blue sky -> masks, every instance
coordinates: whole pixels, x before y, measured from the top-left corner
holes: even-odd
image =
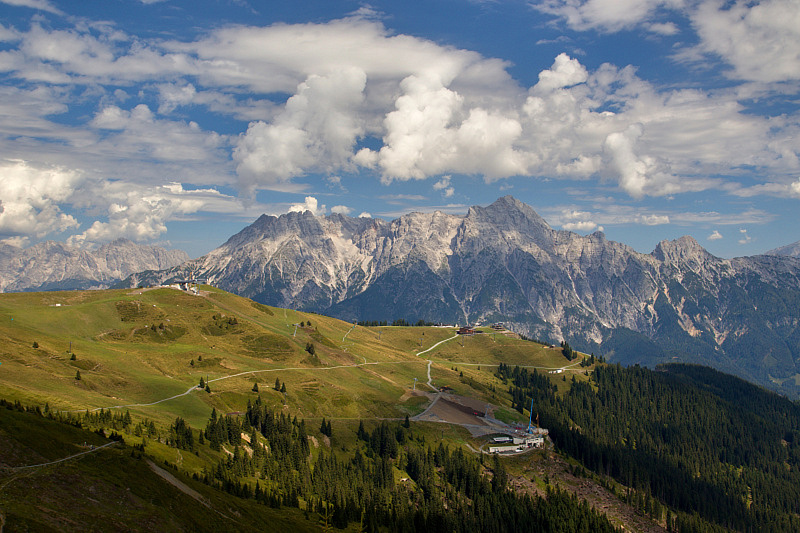
[[[459,214],[509,193],[530,205],[554,227],[584,234],[598,230],[645,253],[662,240],[689,234],[722,258],[755,254],[800,240],[800,3],[795,0],[736,1],[686,0],[594,0],[346,2],[342,1],[283,2],[144,0],[0,0],[0,241],[22,247],[50,239],[90,248],[119,237],[183,249],[194,257],[208,252],[263,213],[278,215],[295,209],[392,219],[406,212],[439,210]]]

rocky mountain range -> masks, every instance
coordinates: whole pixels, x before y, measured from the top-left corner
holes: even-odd
[[[800,257],[800,241],[794,243],[771,250],[765,253],[767,255],[781,255],[795,257]]]
[[[601,231],[587,236],[552,229],[531,207],[506,196],[486,207],[471,207],[464,216],[435,213],[412,213],[391,221],[337,215],[315,216],[309,212],[272,216],[265,215],[207,255],[167,270],[141,273],[126,280],[124,285],[153,284],[197,275],[216,286],[266,304],[319,312],[348,320],[391,321],[398,318],[465,324],[502,322],[516,332],[552,343],[565,339],[576,349],[605,355],[611,362],[650,364],[677,360],[706,364],[796,396],[800,386],[800,258],[771,255],[724,259],[711,255],[691,237],[661,242],[651,254],[642,254],[623,244],[607,240]]]
[[[132,274],[143,270],[164,269],[186,262],[190,257],[184,252],[137,244],[125,239],[119,239],[94,250],[86,250],[51,241],[39,243],[28,248],[0,245],[0,292],[9,292],[104,288]]]

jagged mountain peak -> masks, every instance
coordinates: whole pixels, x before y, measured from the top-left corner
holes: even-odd
[[[686,235],[674,240],[663,240],[658,243],[651,255],[660,261],[670,264],[676,263],[701,262],[710,259],[718,259],[703,248],[692,236]]]

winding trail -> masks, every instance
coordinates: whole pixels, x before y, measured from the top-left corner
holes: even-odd
[[[49,462],[15,467],[9,467],[9,469],[16,471],[47,466],[56,464],[64,462],[69,460],[75,458],[95,452],[99,450],[113,445],[118,443],[115,440],[100,446],[94,447],[92,449],[82,452],[57,460]]]
[[[371,365],[413,364],[413,361],[386,361],[382,362],[372,362],[358,363],[325,367],[289,367],[255,370],[251,370],[207,380],[207,383],[215,382],[247,375],[252,375],[262,373],[292,371],[326,371],[347,368],[356,368]],[[149,403],[136,403],[92,408],[87,411],[93,412],[105,409],[118,409],[136,407],[145,407],[155,405],[186,396],[195,391],[203,391],[198,386],[192,385],[189,389],[182,393]],[[68,412],[84,412],[88,409],[76,409]]]

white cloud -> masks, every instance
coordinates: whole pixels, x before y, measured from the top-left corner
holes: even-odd
[[[169,113],[179,106],[200,105],[250,121],[247,131],[236,140],[233,157],[241,192],[251,196],[257,189],[302,190],[294,181],[309,173],[353,172],[359,167],[378,171],[384,182],[426,178],[452,172],[484,176],[489,181],[515,175],[613,180],[634,197],[671,194],[720,187],[720,181],[703,177],[745,166],[764,169],[767,176],[799,169],[796,120],[786,117],[767,119],[745,112],[734,89],[709,95],[696,90],[660,91],[636,76],[634,69],[603,65],[592,72],[571,57],[560,53],[524,98],[501,61],[404,35],[391,36],[379,22],[354,17],[322,24],[278,25],[262,28],[228,26],[193,42],[142,43],[107,27],[94,34],[77,31],[48,31],[34,24],[6,68],[19,76],[100,82],[156,81],[160,113]],[[189,123],[159,121],[139,105],[128,111],[104,105],[91,125],[127,134],[105,134],[93,153],[122,153],[140,161],[145,157],[188,163],[202,154],[199,165],[174,177],[185,182],[190,174],[225,175],[224,140]],[[639,2],[627,2],[624,11],[598,10],[605,2],[571,2],[581,13],[602,13],[644,21],[652,9]],[[353,153],[358,141],[366,137],[383,139],[383,146]],[[259,97],[277,92],[292,94],[284,103]],[[255,97],[242,101],[241,87],[247,87]],[[659,2],[659,6],[678,9],[680,2]],[[209,171],[209,161],[214,155],[216,166]]]
[[[358,215],[358,218],[373,218],[371,214],[367,212],[363,212]]]
[[[793,196],[800,198],[800,178],[797,179],[797,180],[791,183],[790,187],[790,191]]]
[[[346,206],[342,205],[336,205],[338,206],[333,206],[331,209],[331,213],[335,214],[348,215],[352,212],[352,209]]]
[[[717,188],[737,195],[787,194],[800,197],[799,118],[790,114],[764,119],[741,105],[744,87],[714,90],[659,89],[637,76],[635,68],[606,65],[591,69],[565,54],[559,54],[531,88],[522,88],[509,76],[507,63],[407,35],[392,35],[380,22],[357,16],[330,22],[262,27],[230,26],[209,32],[193,42],[151,41],[124,34],[107,23],[55,31],[33,22],[27,33],[0,27],[0,38],[9,43],[0,54],[0,69],[8,79],[18,78],[24,88],[0,87],[0,154],[43,163],[35,168],[72,169],[86,184],[125,182],[141,193],[157,197],[160,184],[176,181],[198,185],[236,183],[246,197],[261,189],[302,191],[305,174],[361,173],[378,175],[385,182],[434,178],[433,187],[446,198],[454,196],[449,173],[477,175],[488,181],[514,176],[603,180],[638,198]],[[753,7],[684,4],[678,0],[656,1],[568,0],[543,4],[576,27],[613,31],[638,25],[667,36],[678,26],[660,17],[662,12],[686,13],[703,37],[716,9],[732,28],[716,28],[717,36],[704,36],[696,51],[726,57],[741,79],[795,80],[797,46],[774,47],[777,42],[795,43],[795,4],[770,0]],[[131,235],[156,235],[166,220],[194,209],[173,197],[153,220],[144,219],[135,200],[107,190],[114,199],[97,198],[94,209],[104,214],[91,237],[120,232]],[[169,120],[163,116],[192,105],[248,122],[247,130],[232,138],[209,131],[190,121]],[[98,102],[94,116],[72,126],[52,117],[74,110],[75,97]],[[748,188],[732,186],[714,175],[733,175],[745,168],[756,168],[764,181]],[[64,200],[49,200],[56,211],[32,211],[33,220],[44,220],[47,212],[65,215]],[[743,29],[753,29],[759,40],[751,54]],[[772,94],[760,84],[747,84],[754,95]],[[574,220],[563,224],[600,224],[601,219]],[[630,215],[631,224],[664,220],[643,218]],[[4,209],[14,203],[2,197]],[[35,222],[26,223],[36,236]],[[233,205],[225,199],[218,208]],[[110,205],[122,206],[111,214]]]
[[[763,0],[759,2],[704,0],[693,2],[682,0],[545,0],[534,4],[534,8],[558,17],[575,30],[595,30],[615,32],[640,26],[652,32],[667,36],[678,34],[678,28],[674,22],[664,19],[669,14],[685,17],[696,31],[700,42],[696,46],[683,49],[675,56],[680,59],[703,61],[708,54],[720,57],[732,67],[732,74],[735,78],[763,82],[780,82],[800,79],[800,47],[795,45],[800,39],[800,3],[794,0]]]
[[[0,0],[0,2],[8,5],[32,8],[33,9],[49,12],[58,15],[64,14],[50,2],[46,0]]]
[[[679,28],[675,24],[671,22],[665,23],[651,23],[646,26],[648,30],[654,33],[662,35],[669,36],[674,35],[680,32]]]
[[[338,71],[328,76],[312,75],[298,87],[296,94],[287,101],[283,111],[269,124],[260,121],[250,124],[246,133],[240,138],[233,155],[238,164],[237,169],[242,190],[251,192],[257,188],[269,188],[312,170],[329,171],[349,168],[352,148],[359,136],[363,134],[363,127],[356,119],[356,111],[363,98],[367,75],[360,69],[352,68]]]
[[[0,236],[7,238],[22,237],[16,241],[22,243],[27,236],[40,238],[52,233],[60,233],[78,226],[78,220],[63,211],[61,205],[69,201],[75,188],[81,185],[85,178],[82,174],[73,170],[58,167],[33,165],[19,160],[0,160],[0,222]]]
[[[571,28],[579,30],[597,29],[612,32],[630,28],[642,22],[650,19],[660,7],[680,7],[685,3],[681,0],[545,0],[532,5],[534,8],[546,13],[552,14],[564,19]]]
[[[294,204],[289,208],[288,212],[298,212],[302,213],[306,211],[310,211],[314,216],[324,215],[326,212],[326,205],[319,205],[318,201],[315,197],[307,196],[303,204]]]
[[[155,186],[144,186],[122,181],[99,180],[82,171],[55,166],[34,165],[20,160],[2,160],[0,164],[0,237],[23,245],[29,237],[41,238],[78,229],[80,225],[77,218],[67,211],[78,212],[95,219],[88,229],[68,238],[70,244],[87,245],[110,241],[120,237],[143,241],[155,239],[166,231],[166,222],[184,215],[210,209],[215,212],[242,213],[242,206],[235,198],[227,197],[212,189],[187,190],[177,183]]]
[[[580,222],[572,222],[563,224],[562,228],[569,231],[594,231],[598,226],[597,224],[591,221],[582,221]]]
[[[107,221],[96,220],[87,230],[68,239],[69,243],[75,245],[87,245],[110,241],[122,237],[137,241],[153,240],[167,231],[166,222],[182,215],[195,213],[208,206],[208,197],[221,198],[220,194],[213,190],[185,190],[181,184],[175,183],[148,188],[139,187],[123,182],[105,182],[92,189],[91,194],[101,198],[107,205],[105,216]],[[92,199],[90,203],[95,204],[97,199]]]
[[[100,137],[89,151],[112,153],[117,165],[139,161],[147,162],[172,163],[176,165],[171,177],[202,184],[204,175],[209,176],[209,180],[219,183],[224,169],[227,165],[224,149],[229,145],[226,138],[214,132],[203,131],[196,122],[173,121],[158,119],[146,105],[140,104],[129,111],[116,106],[106,106],[98,112],[89,124],[99,133]],[[214,169],[218,170],[220,174],[214,175]]]
[[[669,216],[665,215],[658,215],[653,214],[649,215],[645,215],[641,217],[641,223],[648,226],[669,224],[670,220]]]
[[[540,72],[538,77],[539,81],[533,88],[531,92],[535,95],[544,93],[545,94],[549,93],[557,89],[560,89],[586,82],[588,78],[588,74],[585,68],[577,60],[570,58],[566,53],[561,53],[556,58],[552,67],[548,70]]]
[[[440,180],[433,185],[434,190],[442,190],[447,188],[450,184],[451,176],[447,175],[448,176],[443,176]]]
[[[740,229],[739,231],[742,238],[737,242],[742,245],[750,243],[752,239],[747,233],[747,229]]]
[[[710,241],[713,241],[723,239],[723,235],[717,230],[715,230],[706,238]]]
[[[755,3],[740,1],[726,4],[711,1],[701,2],[690,16],[700,38],[699,51],[719,55],[733,67],[733,75],[737,78],[762,82],[776,82],[800,79],[800,32],[800,4],[795,0],[765,0]]]
[[[562,229],[570,231],[579,231],[588,232],[597,230],[603,232],[603,227],[598,225],[593,219],[594,215],[591,213],[574,209],[567,209],[561,211],[556,218],[560,223]]]
[[[438,191],[442,191],[442,195],[446,198],[452,197],[455,193],[455,189],[450,184],[451,176],[447,175],[442,177],[438,182],[434,183],[433,188]]]
[[[158,86],[159,96],[159,105],[158,112],[164,114],[169,113],[178,107],[191,104],[195,98],[197,94],[195,87],[190,83],[182,85],[171,83],[169,84],[163,84]]]

